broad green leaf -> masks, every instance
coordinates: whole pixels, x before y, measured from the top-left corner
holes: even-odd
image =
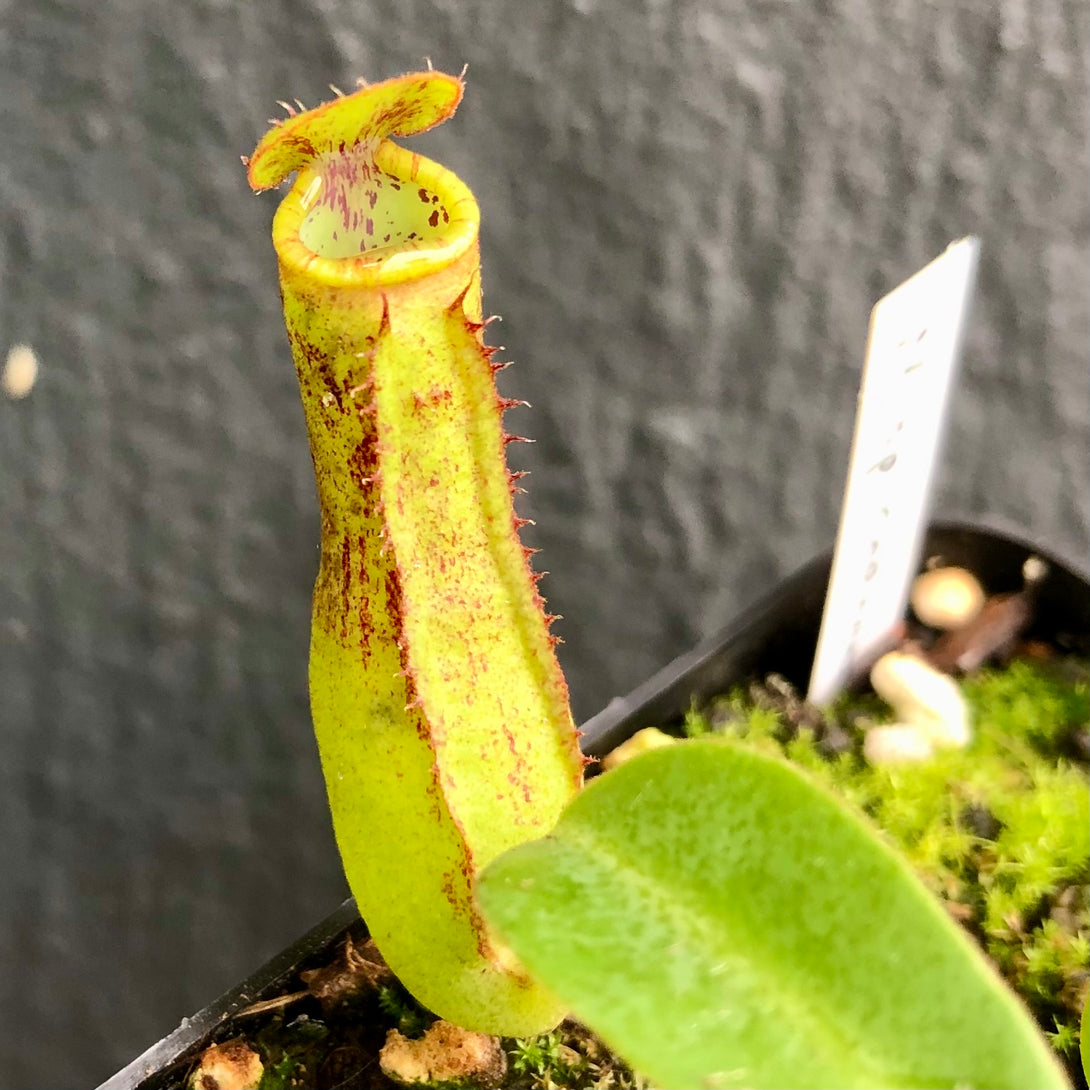
[[[638,1069],[664,1087],[1065,1087],[1063,1074],[1019,1002],[898,856],[837,801],[786,763],[711,739],[653,751],[598,779],[566,810],[552,836],[513,849],[486,869],[477,891],[486,918],[527,969]]]

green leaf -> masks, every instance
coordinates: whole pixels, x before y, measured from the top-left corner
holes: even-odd
[[[528,969],[635,1067],[664,1087],[1061,1087],[1067,1084],[1050,1051],[1017,1000],[898,856],[840,803],[784,762],[721,741],[701,740],[651,752],[598,779],[566,810],[552,836],[510,850],[486,869],[478,888],[479,903],[490,923]]]

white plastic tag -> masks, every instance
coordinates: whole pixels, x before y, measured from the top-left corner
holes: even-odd
[[[850,464],[832,570],[808,696],[817,705],[828,703],[891,642],[896,628],[903,619],[912,580],[917,571],[933,486],[976,275],[980,240],[970,236],[950,245],[947,251],[880,301],[873,309]]]

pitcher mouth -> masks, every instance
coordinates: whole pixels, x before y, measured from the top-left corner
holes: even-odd
[[[285,270],[296,270],[329,285],[380,287],[410,282],[449,266],[477,241],[480,211],[471,192],[459,178],[443,166],[385,140],[375,148],[364,145],[324,156],[302,171],[274,217],[273,242]]]
[[[298,178],[274,217],[273,240],[283,267],[330,286],[390,286],[413,281],[447,267],[476,243],[480,214],[473,194],[451,171],[390,141],[389,137],[424,132],[452,115],[464,92],[461,78],[429,70],[384,81],[299,114],[284,103],[290,118],[275,122],[247,161],[250,184],[256,191],[273,187],[294,171]]]

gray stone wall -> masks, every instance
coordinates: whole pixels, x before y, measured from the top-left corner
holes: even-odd
[[[305,681],[309,588],[316,566],[317,521],[305,437],[280,315],[268,229],[276,198],[250,196],[240,166],[281,97],[316,103],[327,88],[420,67],[469,68],[467,97],[455,120],[413,146],[451,166],[475,188],[482,206],[485,292],[516,366],[503,374],[503,392],[534,403],[520,423],[538,444],[518,451],[546,578],[577,714],[583,718],[707,633],[833,539],[870,305],[964,233],[983,237],[979,291],[937,499],[938,512],[1017,529],[1085,564],[1088,535],[1088,380],[1087,17],[1080,0],[889,0],[536,0],[262,0],[0,0],[0,357],[19,341],[34,346],[41,373],[26,399],[0,399],[0,1069],[11,1086],[94,1084],[304,929],[344,896],[308,723]]]

